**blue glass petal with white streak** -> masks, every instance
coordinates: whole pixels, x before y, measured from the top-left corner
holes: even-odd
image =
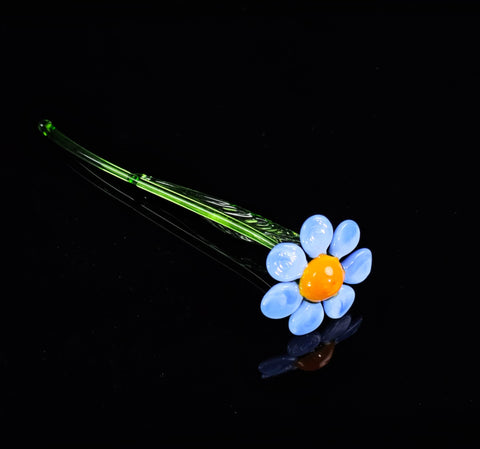
[[[261,310],[263,314],[269,318],[276,319],[284,318],[290,315],[298,309],[303,299],[299,291],[298,284],[295,282],[284,282],[275,285],[268,290],[261,302]]]
[[[352,220],[345,220],[336,227],[328,253],[340,259],[355,249],[359,242],[360,238],[360,230],[358,224]]]
[[[318,257],[321,254],[327,254],[327,249],[331,242],[333,234],[333,227],[329,220],[324,215],[315,215],[308,218],[303,224],[300,231],[300,238],[301,244],[306,253],[312,258]]]
[[[307,261],[306,256],[301,247],[293,243],[279,243],[271,249],[267,257],[266,266],[268,272],[276,281],[287,282],[298,279],[302,276],[303,272],[307,265]]]
[[[296,311],[290,316],[289,323],[289,330],[295,335],[303,335],[313,331],[319,327],[324,318],[324,310],[321,302],[314,303],[304,300]]]
[[[361,248],[352,253],[341,262],[343,269],[344,267],[345,275],[344,282],[348,284],[357,284],[364,281],[371,271],[372,263],[372,254],[370,250],[366,248]]]
[[[343,317],[348,311],[352,305],[354,301],[355,297],[355,292],[353,288],[347,285],[342,285],[342,286],[336,295],[324,301],[323,302],[324,310],[327,316],[331,318],[336,319]]]

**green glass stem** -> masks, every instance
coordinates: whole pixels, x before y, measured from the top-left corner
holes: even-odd
[[[233,231],[244,238],[258,243],[270,249],[277,244],[286,241],[299,242],[299,235],[295,232],[290,230],[243,208],[222,200],[188,188],[154,178],[145,174],[135,174],[100,157],[76,143],[61,132],[48,120],[43,120],[37,125],[42,134],[81,160],[97,168],[137,187],[194,212],[220,225]]]

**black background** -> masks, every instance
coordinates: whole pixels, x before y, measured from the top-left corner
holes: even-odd
[[[471,3],[421,2],[232,2],[215,4],[182,2],[159,5],[112,3],[10,6],[1,14],[3,155],[4,289],[0,303],[0,418],[2,447],[15,447],[29,439],[30,447],[80,446],[197,447],[201,443],[280,444],[344,447],[360,444],[382,447],[476,447],[479,441],[474,428],[478,411],[476,242],[477,170],[480,68],[478,47],[480,18]],[[297,231],[308,216],[321,212],[335,225],[350,217],[359,223],[362,233],[360,245],[371,248],[375,260],[371,276],[356,288],[357,298],[352,313],[364,318],[358,333],[338,345],[328,366],[315,372],[295,371],[263,380],[257,368],[262,360],[284,353],[290,337],[285,320],[271,321],[260,315],[261,288],[92,186],[73,171],[75,163],[37,131],[36,123],[47,117],[63,132],[96,153],[132,171],[143,172],[230,200]],[[206,237],[262,266],[268,250],[224,235],[214,227],[206,230]]]

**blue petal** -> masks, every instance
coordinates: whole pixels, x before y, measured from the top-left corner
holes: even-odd
[[[312,258],[318,257],[321,254],[325,254],[333,236],[333,227],[329,220],[324,215],[315,215],[308,218],[303,224],[300,231],[300,238],[301,244],[306,253]]]
[[[295,282],[287,282],[274,285],[264,296],[261,302],[261,310],[263,314],[269,318],[276,319],[284,318],[290,315],[298,309],[303,299],[299,291],[298,284]]]
[[[272,357],[265,360],[259,364],[258,368],[261,373],[263,378],[266,378],[278,375],[289,371],[295,369],[295,365],[296,357],[284,355],[280,356]]]
[[[287,353],[291,356],[299,357],[307,354],[314,351],[321,342],[321,335],[317,332],[312,332],[305,335],[295,336],[291,338],[287,345]]]
[[[338,319],[330,320],[322,329],[320,333],[321,338],[322,342],[328,343],[333,341],[337,343],[341,339],[343,339],[343,335],[348,332],[352,319],[351,314],[345,314],[342,318]]]
[[[341,335],[340,335],[335,339],[336,343],[338,343],[348,338],[354,334],[356,333],[362,322],[362,317],[356,317],[350,324],[347,330]]]
[[[296,335],[303,335],[313,331],[319,327],[323,320],[324,316],[324,310],[321,302],[315,303],[304,300],[296,311],[290,316],[289,323],[289,328],[292,333]]]
[[[370,250],[366,248],[362,248],[349,255],[346,259],[342,261],[342,265],[345,271],[345,275],[344,282],[348,284],[357,284],[361,282],[366,279],[369,274],[371,270],[372,262],[372,254]]]
[[[338,293],[333,297],[324,301],[323,302],[324,310],[328,317],[336,319],[343,317],[351,307],[354,301],[355,297],[355,292],[353,288],[347,285],[342,285]]]
[[[301,247],[293,243],[281,243],[274,246],[267,256],[266,266],[268,273],[275,279],[282,282],[292,281],[301,277],[307,265],[306,255],[305,254]]]
[[[338,225],[334,232],[332,242],[329,249],[330,254],[340,259],[341,258],[353,251],[358,244],[360,239],[360,229],[356,222],[352,220],[346,220]]]

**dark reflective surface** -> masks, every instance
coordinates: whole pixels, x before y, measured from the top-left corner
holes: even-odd
[[[479,85],[478,15],[464,4],[391,2],[382,7],[340,2],[268,7],[235,1],[220,11],[207,4],[156,13],[139,4],[110,8],[97,1],[95,7],[69,5],[69,10],[37,6],[0,15],[4,88],[2,149],[4,286],[0,303],[0,446],[52,447],[61,446],[197,447],[205,442],[234,446],[287,444],[336,447],[477,447],[478,382],[475,256]],[[360,223],[361,245],[373,250],[373,270],[365,282],[358,285],[351,317],[363,317],[357,333],[334,345],[324,344],[298,357],[285,321],[262,317],[259,305],[269,279],[263,273],[267,250],[224,234],[208,223],[162,205],[165,221],[157,216],[157,206],[128,191],[145,216],[110,197],[68,168],[71,161],[35,129],[41,118],[49,118],[70,137],[119,166],[224,198],[296,231],[310,214],[323,213],[335,225],[350,217]],[[263,379],[258,365],[276,355],[284,357],[286,366],[294,359],[304,368]],[[198,241],[197,233],[225,255]],[[189,234],[175,228],[178,221],[189,227]]]
[[[305,371],[315,371],[322,368],[328,364],[332,357],[335,345],[354,334],[358,329],[362,321],[361,317],[352,318],[351,314],[347,314],[339,320],[329,320],[321,325],[320,329],[302,336],[294,336],[288,341],[287,345],[286,354],[271,357],[261,362],[258,368],[263,378],[275,376],[294,370],[299,369]]]

